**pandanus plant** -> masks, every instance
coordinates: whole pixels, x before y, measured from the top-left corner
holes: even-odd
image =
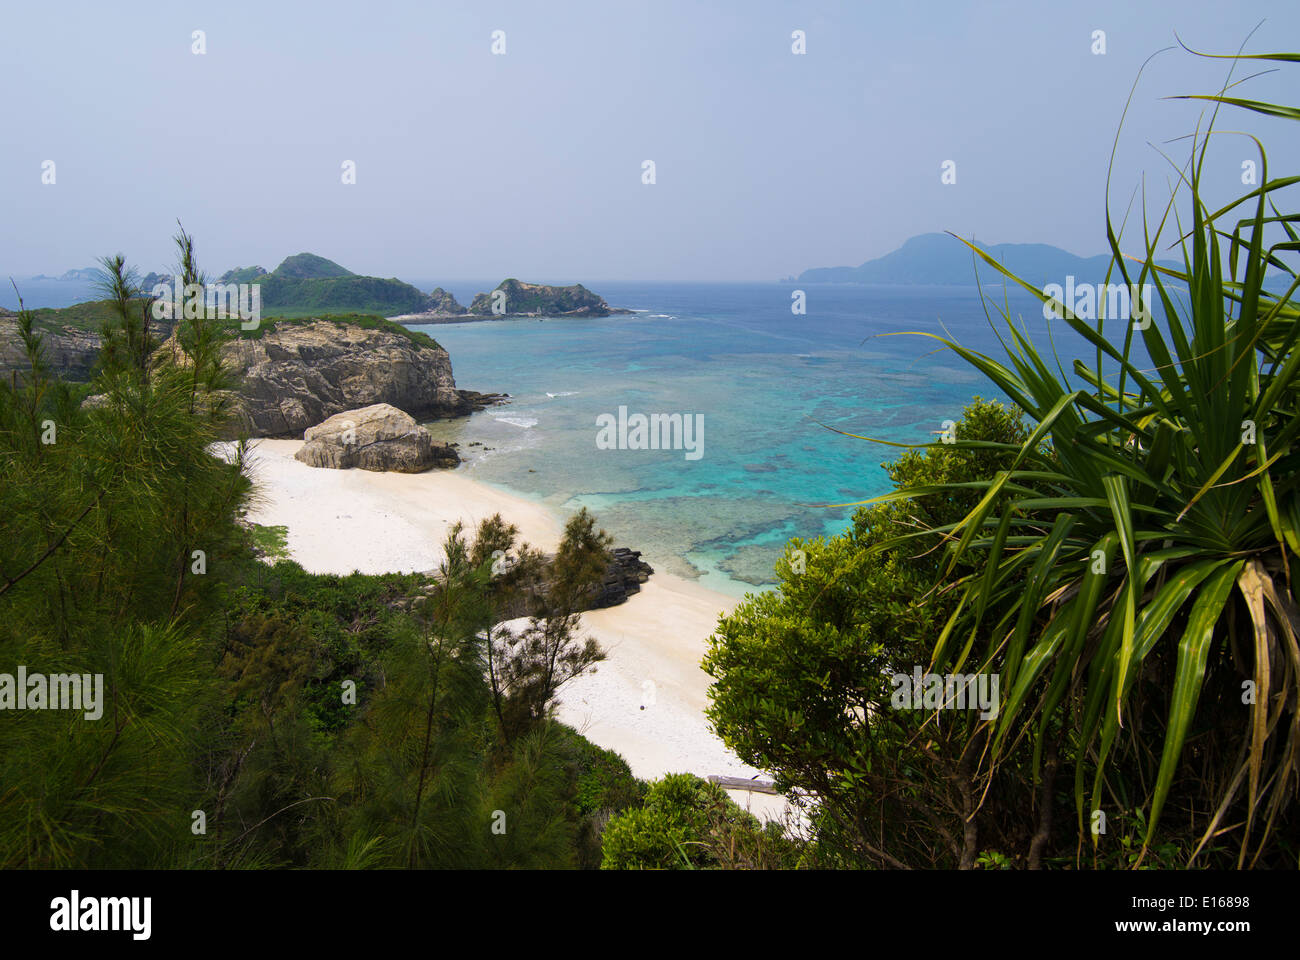
[[[1300,472],[1296,273],[1282,258],[1300,249],[1295,227],[1300,214],[1279,212],[1280,194],[1300,177],[1269,178],[1267,156],[1257,138],[1259,185],[1213,212],[1203,200],[1202,179],[1215,116],[1226,106],[1300,120],[1300,109],[1228,96],[1228,83],[1217,94],[1183,98],[1213,103],[1207,129],[1192,136],[1191,154],[1156,225],[1143,213],[1143,255],[1125,256],[1106,200],[1111,273],[1131,289],[1150,284],[1160,308],[1153,323],[1126,317],[1083,319],[1067,304],[1022,280],[970,243],[975,257],[1037,298],[1087,344],[1068,377],[1053,348],[1052,363],[1005,306],[998,308],[1006,356],[1001,361],[930,333],[997,385],[1026,416],[1033,430],[1023,445],[969,444],[1015,451],[1012,467],[974,485],[981,499],[960,522],[944,527],[947,577],[938,589],[957,591],[957,606],[934,646],[931,671],[955,674],[977,668],[1001,674],[1001,711],[973,734],[985,738],[981,773],[989,777],[1018,749],[1041,777],[1044,744],[1057,743],[1072,760],[1080,846],[1099,843],[1096,812],[1136,806],[1145,823],[1140,865],[1171,797],[1189,789],[1197,800],[1183,803],[1178,824],[1194,823],[1187,865],[1211,842],[1237,842],[1237,866],[1256,864],[1296,793],[1300,744],[1300,623],[1294,585],[1300,542]],[[904,489],[880,500],[954,494],[940,486]],[[1298,54],[1236,55],[1231,60],[1300,61]],[[956,576],[957,562],[979,557],[977,572]],[[1171,247],[1182,252],[1182,268],[1160,264]]]

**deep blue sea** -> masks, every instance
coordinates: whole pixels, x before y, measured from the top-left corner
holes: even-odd
[[[564,515],[587,505],[619,544],[639,549],[656,568],[699,579],[704,585],[736,595],[771,582],[773,563],[789,537],[829,535],[844,529],[852,511],[848,504],[882,494],[889,488],[881,463],[899,455],[900,449],[844,436],[827,428],[902,443],[933,443],[945,420],[957,420],[973,395],[1003,398],[977,371],[931,338],[901,335],[913,330],[942,335],[1000,359],[1006,357],[975,286],[806,285],[806,314],[791,313],[792,284],[643,284],[591,282],[588,286],[632,315],[595,319],[512,320],[421,326],[449,350],[458,386],[485,392],[509,392],[514,401],[461,420],[430,424],[437,437],[459,443],[466,471],[477,479],[543,503]],[[630,414],[701,416],[703,431],[699,458],[690,460],[684,450],[599,449],[598,417],[617,414],[621,406]],[[28,306],[64,306],[95,297],[93,284],[28,281],[20,284]],[[1005,305],[1050,357],[1051,346],[1040,303],[1014,292]],[[422,290],[444,285],[464,304],[495,282],[413,280]],[[1074,356],[1094,357],[1057,322],[1050,326],[1065,370]],[[995,310],[991,318],[1005,337],[1006,327]],[[1002,304],[1003,290],[984,288]]]

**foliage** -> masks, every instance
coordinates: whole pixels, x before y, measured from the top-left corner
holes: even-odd
[[[508,741],[547,718],[555,695],[562,686],[605,658],[592,638],[579,639],[581,610],[606,571],[612,540],[604,530],[596,530],[594,517],[584,508],[568,520],[557,553],[549,565],[544,589],[533,587],[542,558],[525,550],[513,559],[512,569],[504,572],[515,579],[503,581],[501,598],[509,600],[511,589],[530,587],[531,615],[525,628],[492,627],[493,616],[485,626],[487,667],[494,705],[504,735]],[[481,565],[489,564],[494,550],[504,561],[514,547],[515,529],[494,516],[481,524],[479,540],[471,555]]]
[[[287,543],[287,527],[282,525],[273,525],[251,524],[250,535],[252,547],[260,556],[272,561],[289,558]]]
[[[50,374],[32,314],[21,310],[18,329],[29,362],[26,375],[0,386],[0,461],[10,482],[0,487],[0,537],[7,547],[0,565],[0,661],[43,674],[66,672],[102,677],[101,716],[66,710],[7,712],[0,728],[0,863],[8,867],[156,865],[184,827],[195,787],[191,762],[201,715],[216,691],[201,627],[214,608],[206,583],[240,547],[234,516],[249,490],[238,454],[231,463],[207,454],[225,422],[221,403],[200,402],[222,379],[202,320],[188,324],[185,337],[197,347],[193,361],[184,366],[152,355],[145,303],[137,297],[122,257],[106,258],[110,314],[97,389],[106,401],[86,410],[73,391]],[[182,272],[192,272],[191,241],[182,231],[177,240]]]
[[[311,575],[291,561],[264,562],[285,547],[284,528],[260,527],[242,519],[250,491],[242,442],[218,447],[226,422],[230,377],[220,355],[230,324],[201,317],[178,323],[174,349],[159,350],[133,273],[119,255],[106,260],[102,361],[94,384],[70,386],[51,374],[35,318],[23,309],[17,321],[27,369],[0,387],[0,462],[13,482],[0,486],[0,661],[38,673],[102,674],[103,696],[82,710],[4,710],[0,739],[0,866],[233,869],[288,867],[591,867],[604,816],[630,803],[637,786],[625,764],[552,720],[549,699],[565,676],[571,636],[557,631],[550,680],[528,686],[528,722],[508,737],[501,728],[487,676],[487,633],[511,580],[494,581],[486,548],[506,527],[496,517],[474,544],[454,532],[441,575]],[[560,551],[575,596],[599,564],[582,560],[580,549],[598,540],[588,525]],[[191,237],[180,231],[177,270],[185,282],[202,282]],[[552,602],[543,590],[530,601],[543,616]],[[578,643],[579,658],[599,653]],[[90,390],[103,398],[82,407]]]
[[[262,303],[264,307],[337,312],[341,311],[390,314],[418,313],[427,308],[427,296],[415,287],[394,278],[385,279],[373,277],[351,276],[323,278],[292,278],[273,273],[258,278],[255,282],[260,283]]]
[[[111,321],[116,315],[114,302],[110,300],[94,300],[62,308],[37,308],[27,311],[32,316],[34,328],[38,331],[57,332],[66,327],[82,330],[98,332],[106,321]],[[138,308],[145,303],[145,298],[139,297],[139,303],[132,305]]]
[[[1192,832],[1181,862],[1192,864],[1222,830],[1235,832],[1236,866],[1296,863],[1295,796],[1300,756],[1300,626],[1291,574],[1300,549],[1298,373],[1296,274],[1279,255],[1300,249],[1294,226],[1300,215],[1279,211],[1280,194],[1300,177],[1269,177],[1267,155],[1256,140],[1263,184],[1214,211],[1201,194],[1214,119],[1197,135],[1173,196],[1155,224],[1145,223],[1142,257],[1125,258],[1114,221],[1106,220],[1117,280],[1155,286],[1164,322],[1144,322],[1139,314],[1087,321],[972,246],[986,263],[1045,302],[1095,353],[1095,361],[1075,361],[1073,383],[1005,313],[1007,356],[1002,362],[938,337],[1006,393],[1034,427],[1023,443],[995,447],[1014,461],[973,488],[981,498],[961,519],[934,527],[948,538],[943,573],[961,598],[931,648],[932,670],[999,672],[1005,693],[1002,711],[979,735],[989,737],[978,771],[982,783],[994,782],[1022,744],[1032,743],[1035,776],[1055,742],[1072,761],[1077,840],[1097,851],[1103,838],[1089,828],[1095,811],[1142,810],[1146,825],[1136,865],[1159,838]],[[1219,94],[1192,98],[1297,120],[1300,110],[1226,96],[1227,84]],[[1156,264],[1171,219],[1177,224],[1181,269]],[[1133,347],[1138,336],[1155,367],[1144,368]],[[909,487],[891,497],[929,496],[932,488]],[[1292,62],[1294,54],[1228,58]],[[975,554],[984,569],[961,571]],[[1281,288],[1267,287],[1270,264]],[[1184,191],[1189,224],[1177,205]]]
[[[670,774],[651,784],[642,804],[613,817],[606,826],[602,837],[603,869],[770,868],[789,865],[793,849],[776,825],[762,826],[757,818],[738,807],[721,787],[690,774]]]
[[[304,252],[286,258],[268,275],[288,279],[322,279],[355,276],[351,271],[328,259],[314,254]]]

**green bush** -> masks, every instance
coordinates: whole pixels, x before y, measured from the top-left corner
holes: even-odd
[[[670,774],[650,785],[642,805],[613,817],[605,827],[602,839],[602,869],[687,869],[786,865],[794,850],[777,825],[762,826],[757,818],[740,808],[719,786],[688,773]]]

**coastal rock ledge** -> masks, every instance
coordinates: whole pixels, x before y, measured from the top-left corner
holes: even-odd
[[[294,437],[335,414],[371,404],[391,404],[413,416],[431,419],[465,416],[503,398],[457,389],[448,353],[429,337],[391,325],[377,328],[341,319],[322,318],[309,321],[279,322],[258,338],[234,338],[223,347],[223,356],[239,376],[241,417],[251,436]]]
[[[622,547],[615,547],[610,553],[610,560],[601,583],[595,590],[591,602],[591,608],[596,609],[618,605],[626,601],[630,596],[639,592],[641,584],[645,583],[654,572],[653,568],[641,559],[641,552]]]
[[[385,402],[335,414],[305,432],[305,443],[295,454],[295,459],[313,467],[340,469],[358,468],[370,471],[416,473],[438,466],[455,466],[460,460],[454,448],[433,441],[429,432],[406,413]]]

